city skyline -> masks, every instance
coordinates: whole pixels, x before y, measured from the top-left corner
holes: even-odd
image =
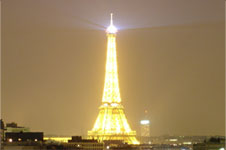
[[[134,0],[129,7],[126,2],[120,5],[119,1],[95,1],[96,3],[77,1],[68,1],[68,3],[60,1],[35,1],[23,0],[19,2],[15,0],[2,0],[2,7],[2,119],[6,122],[14,121],[23,126],[27,126],[36,131],[43,131],[48,134],[71,135],[86,134],[92,127],[98,113],[98,108],[102,98],[106,50],[105,28],[108,24],[110,12],[114,13],[120,33],[117,36],[118,64],[121,96],[125,111],[132,129],[139,130],[139,123],[144,115],[144,110],[148,110],[150,118],[150,128],[151,136],[168,134],[173,135],[225,135],[224,66],[224,1],[219,0],[214,2],[207,0],[204,6],[202,0],[190,2],[174,0],[170,2],[164,1],[144,1],[140,3]]]

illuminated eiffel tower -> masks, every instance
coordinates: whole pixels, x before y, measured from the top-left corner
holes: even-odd
[[[120,95],[118,78],[117,67],[116,43],[116,34],[117,30],[115,26],[113,25],[112,14],[111,15],[111,19],[110,26],[106,29],[107,35],[107,58],[105,76],[105,82],[103,96],[102,100],[102,104],[99,108],[99,113],[94,126],[92,130],[88,132],[88,137],[91,138],[96,139],[100,141],[109,140],[122,140],[127,143],[130,144],[139,144],[135,136],[136,136],[136,131],[132,131],[128,123],[125,115],[123,106],[121,104],[121,99]]]

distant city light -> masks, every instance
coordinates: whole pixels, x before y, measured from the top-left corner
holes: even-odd
[[[54,141],[61,142],[65,143],[69,141],[67,140],[72,140],[72,138],[70,137],[44,137],[43,139],[47,141]]]
[[[148,120],[142,120],[141,119],[140,124],[145,125],[150,123],[150,121]]]
[[[12,140],[10,137],[9,142],[13,142],[13,138]]]
[[[178,141],[178,139],[170,139],[168,140],[173,142],[174,141]]]
[[[193,143],[191,142],[183,142],[183,144],[187,145],[185,144],[190,145]]]

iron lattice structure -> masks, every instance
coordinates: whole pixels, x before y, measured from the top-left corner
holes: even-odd
[[[123,106],[121,105],[121,101],[119,88],[118,75],[117,66],[116,43],[116,35],[117,29],[114,27],[112,19],[112,13],[111,15],[111,23],[109,27],[107,29],[107,56],[105,76],[105,82],[103,96],[102,100],[102,104],[99,108],[99,113],[94,126],[92,130],[88,132],[88,137],[91,138],[96,139],[100,141],[109,140],[122,140],[125,142],[129,144],[139,144],[138,140],[136,138],[136,131],[132,131],[128,123],[125,115]]]

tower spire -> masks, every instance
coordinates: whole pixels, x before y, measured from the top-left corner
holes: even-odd
[[[111,15],[110,25],[113,25],[113,13],[109,14]]]
[[[109,14],[111,15],[110,21],[110,25],[107,29],[106,32],[111,34],[115,34],[117,32],[117,28],[113,25],[113,13]]]

